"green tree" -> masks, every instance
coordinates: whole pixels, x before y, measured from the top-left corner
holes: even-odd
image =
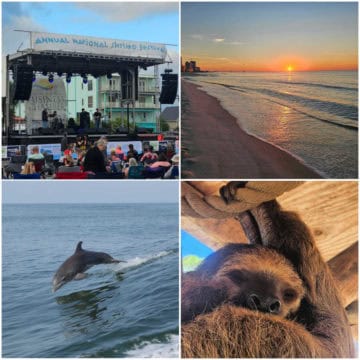
[[[169,125],[166,120],[164,120],[161,116],[160,119],[160,128],[161,132],[169,131],[170,128]]]

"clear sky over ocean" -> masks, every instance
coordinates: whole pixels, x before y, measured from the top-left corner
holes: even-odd
[[[294,2],[290,3],[278,2],[211,2],[205,3],[187,2],[181,4],[182,58],[183,62],[195,59],[202,70],[225,71],[287,71],[340,70],[357,70],[357,62],[358,6],[356,2]]]
[[[3,203],[70,203],[116,203],[120,204],[125,203],[178,203],[178,189],[179,185],[177,181],[94,181],[90,180],[88,181],[2,181],[2,197]]]
[[[137,41],[146,41],[170,44],[178,44],[179,32],[179,25],[178,2],[2,2],[2,51],[3,55],[16,52],[18,48],[24,49],[29,46],[28,35],[23,33],[15,32],[14,29],[81,35]],[[178,52],[179,48],[171,46],[170,50]]]

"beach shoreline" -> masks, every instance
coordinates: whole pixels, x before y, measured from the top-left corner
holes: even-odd
[[[219,100],[199,89],[197,85],[183,79],[182,81],[182,178],[215,179],[234,179],[238,178],[245,179],[298,179],[321,178],[322,176],[290,154],[275,146],[245,132],[238,124],[238,120],[222,107]]]

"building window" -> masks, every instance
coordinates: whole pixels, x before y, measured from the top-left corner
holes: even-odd
[[[94,81],[90,80],[88,82],[88,91],[92,91],[93,89],[93,82]]]
[[[89,96],[88,99],[88,106],[89,108],[93,108],[93,96]]]

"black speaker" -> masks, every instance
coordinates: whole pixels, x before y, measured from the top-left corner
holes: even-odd
[[[31,94],[33,78],[33,71],[34,69],[32,65],[24,64],[14,64],[13,77],[14,82],[13,95],[13,100],[29,100]]]
[[[160,96],[159,100],[161,104],[173,104],[175,101],[177,95],[178,81],[178,75],[176,74],[172,74],[164,73],[166,74],[161,74],[162,78],[162,87]]]
[[[121,76],[121,96],[122,100],[137,100],[138,98],[138,69],[136,68],[134,72],[134,77],[133,74],[128,70],[124,70],[119,73]]]

